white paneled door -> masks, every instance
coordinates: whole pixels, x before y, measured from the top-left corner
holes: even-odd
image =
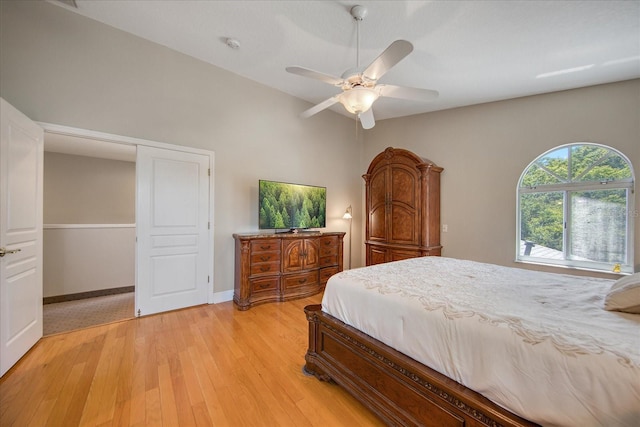
[[[5,100],[0,98],[0,346],[0,376],[5,374],[42,336],[42,299],[43,295],[42,278],[43,150],[43,129],[9,104]]]
[[[209,157],[205,155],[143,146],[138,146],[136,171],[137,181],[136,221],[137,225],[137,270],[136,315],[146,315],[201,304],[208,303],[209,274]]]

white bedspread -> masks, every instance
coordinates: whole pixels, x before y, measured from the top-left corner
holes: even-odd
[[[525,418],[545,426],[640,426],[640,316],[603,310],[604,296],[612,284],[612,280],[547,273],[441,257],[424,257],[342,272],[329,278],[322,302],[323,310],[335,317],[487,397],[496,403]]]

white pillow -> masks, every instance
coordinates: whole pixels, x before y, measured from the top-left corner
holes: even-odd
[[[605,298],[604,306],[606,310],[640,314],[640,272],[618,279],[612,286]]]

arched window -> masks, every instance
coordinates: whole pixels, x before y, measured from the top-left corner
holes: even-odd
[[[556,265],[612,272],[633,272],[633,207],[634,175],[631,163],[625,156],[616,150],[602,145],[589,143],[575,143],[554,148],[535,159],[523,172],[518,184],[517,261]]]

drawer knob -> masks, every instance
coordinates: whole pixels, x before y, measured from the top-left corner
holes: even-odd
[[[261,256],[260,259],[264,262],[268,261],[271,257],[270,255],[268,256]]]
[[[263,272],[269,271],[270,270],[270,266],[261,266],[260,270]]]
[[[262,245],[259,247],[263,250],[267,250],[271,248],[271,245]]]
[[[302,278],[304,279],[299,279],[298,282],[300,284],[302,284],[306,282],[307,280],[307,278]]]

